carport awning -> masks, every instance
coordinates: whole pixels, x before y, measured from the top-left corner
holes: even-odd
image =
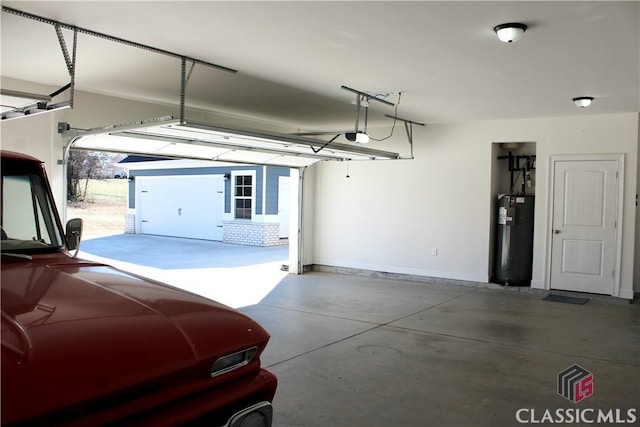
[[[361,160],[400,159],[399,154],[370,148],[357,143],[347,144],[324,141],[307,137],[245,129],[237,129],[209,124],[178,120],[170,117],[133,124],[112,126],[77,132],[73,148],[89,150],[204,160],[293,167],[302,167],[324,160]]]

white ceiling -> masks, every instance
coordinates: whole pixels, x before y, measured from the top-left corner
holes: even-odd
[[[387,100],[396,103],[402,91],[398,116],[427,124],[491,119],[640,112],[640,3],[636,1],[503,2],[359,1],[352,2],[186,1],[101,2],[3,1],[1,5],[239,70],[237,75],[197,65],[189,82],[186,104],[289,124],[307,132],[354,125],[354,94],[341,89],[342,84],[372,94],[388,94]],[[180,67],[179,60],[82,34],[78,35],[76,89],[86,91],[174,103],[179,101]],[[1,75],[7,77],[61,86],[70,80],[53,26],[2,12]],[[492,27],[505,22],[521,22],[530,26],[521,42],[510,44],[499,42]],[[371,102],[371,122],[390,124],[383,114],[393,114],[393,108]],[[597,98],[589,109],[577,110],[570,98],[589,95]],[[71,48],[71,31],[63,31]]]

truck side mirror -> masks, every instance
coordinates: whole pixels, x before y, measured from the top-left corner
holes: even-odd
[[[66,225],[65,235],[67,243],[67,247],[70,252],[75,250],[74,257],[76,256],[79,250],[81,239],[83,224],[83,220],[80,218],[75,218],[69,220]]]

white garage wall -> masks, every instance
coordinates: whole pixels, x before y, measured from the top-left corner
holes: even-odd
[[[536,141],[537,160],[536,211],[534,244],[533,287],[545,288],[545,262],[548,198],[548,161],[551,154],[624,153],[626,157],[621,291],[626,298],[632,297],[634,258],[634,237],[640,234],[635,228],[636,217],[635,196],[638,183],[638,114],[609,115],[480,122],[463,124],[437,125],[416,129],[414,134],[415,160],[351,163],[347,179],[345,164],[325,163],[316,165],[314,248],[313,260],[314,264],[485,282],[489,279],[490,206],[493,201],[491,194],[491,144],[495,141]]]
[[[490,152],[481,144],[470,144],[464,126],[432,126],[414,129],[415,160],[372,162],[350,162],[348,179],[346,165],[333,163],[319,164],[317,173],[315,262],[319,264],[334,265],[361,269],[478,281],[486,281],[488,246],[480,243],[488,239],[489,210],[484,208],[490,196]],[[397,132],[396,143],[406,138],[402,132]],[[435,248],[437,256],[431,254]]]

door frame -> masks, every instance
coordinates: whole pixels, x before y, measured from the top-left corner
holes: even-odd
[[[278,210],[279,234],[279,238],[281,239],[285,238],[288,239],[290,233],[289,229],[290,221],[290,176],[278,176],[278,192],[277,196]],[[287,236],[283,236],[282,216],[281,213],[279,213],[283,211],[287,213],[283,215],[286,216],[287,221],[284,228],[284,232]],[[286,194],[287,196],[286,200],[282,200],[282,194]],[[283,201],[287,202],[283,204],[280,203]],[[282,189],[286,186],[286,190]]]
[[[547,221],[545,232],[546,261],[545,270],[545,280],[544,287],[547,291],[551,289],[551,273],[553,218],[554,206],[555,172],[556,162],[575,161],[616,161],[618,166],[617,171],[617,191],[616,222],[614,256],[614,283],[611,296],[620,297],[620,286],[621,264],[622,245],[624,190],[624,165],[625,155],[621,153],[619,154],[576,154],[554,155],[549,155],[549,173],[548,198]]]

